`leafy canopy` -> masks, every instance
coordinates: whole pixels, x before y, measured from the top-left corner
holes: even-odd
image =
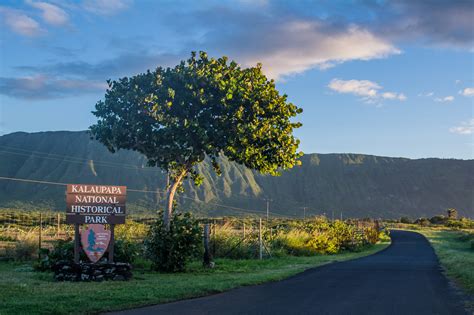
[[[140,152],[146,156],[150,166],[157,166],[170,172],[171,176],[179,174],[190,174],[198,185],[201,178],[192,167],[209,156],[216,171],[220,172],[217,159],[222,153],[229,159],[265,174],[279,175],[279,169],[288,169],[299,163],[298,158],[303,154],[297,151],[299,141],[292,134],[293,129],[301,127],[300,122],[292,122],[291,118],[302,112],[300,108],[287,101],[287,96],[278,94],[273,80],[269,81],[262,72],[261,65],[243,69],[234,61],[228,62],[227,57],[211,58],[203,51],[197,55],[194,51],[189,59],[172,68],[159,68],[129,78],[125,77],[115,81],[108,81],[109,86],[104,101],[99,101],[93,114],[98,117],[97,123],[91,127],[92,134],[112,152],[121,149],[130,149]]]

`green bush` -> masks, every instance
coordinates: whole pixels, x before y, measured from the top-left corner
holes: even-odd
[[[379,232],[376,228],[372,227],[368,227],[364,229],[364,234],[368,243],[372,244],[376,244],[379,240]]]
[[[6,258],[18,261],[30,260],[36,258],[38,254],[38,241],[37,237],[35,233],[30,233],[26,232],[28,233],[23,233],[18,236],[16,241],[13,246],[10,246],[5,249],[5,254]]]
[[[312,235],[308,232],[296,229],[292,229],[288,231],[281,231],[277,233],[272,242],[272,252],[282,253],[277,250],[281,249],[285,253],[289,255],[300,256],[308,256],[316,254],[315,249],[311,246],[310,242]]]
[[[237,235],[230,233],[226,233],[223,229],[219,229],[215,236],[211,239],[211,246],[214,251],[213,255],[217,258],[244,259],[256,258],[258,255],[258,248],[256,240],[252,238],[248,237],[245,239]]]
[[[408,217],[401,217],[400,219],[400,223],[409,224],[413,223],[413,221]]]
[[[6,251],[6,256],[11,259],[19,261],[30,260],[36,258],[38,253],[38,245],[36,242],[20,241],[21,242],[16,242],[14,246],[12,248],[8,248]]]
[[[143,252],[143,245],[126,239],[119,239],[115,241],[114,252],[114,261],[128,263],[132,264],[135,262],[136,258],[140,256]],[[105,257],[108,253],[106,251]]]
[[[71,238],[66,240],[56,240],[52,250],[42,248],[41,259],[35,266],[36,269],[42,271],[50,270],[56,263],[62,260],[73,261],[74,257],[74,242]],[[128,263],[132,263],[140,253],[140,247],[138,244],[123,240],[116,240],[114,248],[114,261]],[[80,252],[80,261],[90,261],[82,250]],[[108,250],[99,261],[105,261],[108,257]]]
[[[152,261],[152,269],[165,272],[175,272],[184,271],[187,263],[192,257],[198,255],[202,248],[202,231],[197,221],[192,217],[190,213],[183,214],[175,213],[171,221],[170,230],[166,232],[163,220],[158,220],[150,229],[144,243],[146,256]]]

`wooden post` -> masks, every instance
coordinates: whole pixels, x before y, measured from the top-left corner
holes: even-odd
[[[245,240],[246,236],[246,226],[244,221],[243,226],[243,237]]]
[[[113,256],[114,258],[114,244],[115,240],[114,231],[115,224],[110,224],[110,228],[111,232],[110,235],[110,239],[108,256],[108,261],[109,263],[113,263],[114,261]]]
[[[216,221],[214,218],[213,223],[213,230],[212,228],[213,240],[212,245],[213,249],[212,252],[214,256],[216,253],[216,231],[217,227],[216,225]]]
[[[57,233],[56,238],[59,238],[60,232],[60,213],[58,213],[57,216]]]
[[[75,230],[74,249],[74,261],[75,263],[79,263],[80,242],[79,226],[80,225],[76,223],[75,226]]]
[[[38,259],[41,259],[41,255],[42,239],[42,214],[40,211],[39,220],[39,231],[38,248]]]
[[[258,237],[259,243],[259,259],[262,260],[263,256],[263,251],[262,234],[262,220],[263,219],[259,218],[259,233]]]
[[[204,242],[204,250],[205,248],[203,259],[203,266],[208,268],[212,268],[213,263],[212,262],[212,257],[209,248],[209,242],[210,234],[209,225],[207,222],[204,227],[204,236],[203,240]]]

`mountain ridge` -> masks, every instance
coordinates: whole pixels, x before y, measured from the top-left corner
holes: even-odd
[[[206,177],[202,186],[198,188],[188,182],[184,183],[186,192],[178,198],[181,207],[206,215],[238,215],[239,211],[214,205],[218,204],[245,209],[251,209],[255,212],[265,212],[265,198],[272,199],[270,212],[283,215],[301,216],[303,207],[309,207],[308,215],[337,212],[347,217],[371,216],[396,218],[401,216],[420,217],[442,213],[449,207],[457,208],[461,215],[474,217],[474,201],[472,195],[474,184],[474,160],[430,158],[416,159],[347,153],[309,153],[301,158],[303,165],[284,172],[278,177],[261,175],[240,165],[221,159],[223,174],[219,178],[210,168],[207,160],[196,168]],[[67,182],[126,185],[139,190],[154,190],[165,187],[165,175],[159,170],[146,167],[146,159],[138,153],[122,150],[112,155],[100,143],[91,140],[86,131],[47,131],[36,133],[17,132],[0,136],[0,176]],[[0,207],[43,207],[60,210],[64,207],[64,192],[59,187],[22,183],[14,183],[3,180],[0,184]],[[128,200],[130,211],[156,210],[163,207],[163,196],[150,193],[129,193]]]

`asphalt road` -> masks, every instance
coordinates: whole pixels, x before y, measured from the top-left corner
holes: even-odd
[[[422,235],[416,233],[403,231],[392,231],[392,246],[374,255],[350,261],[332,264],[312,269],[285,280],[256,286],[243,287],[216,295],[124,311],[115,314],[271,314],[426,314],[467,314],[462,305],[463,296],[450,286],[447,279],[443,276],[433,249]]]

